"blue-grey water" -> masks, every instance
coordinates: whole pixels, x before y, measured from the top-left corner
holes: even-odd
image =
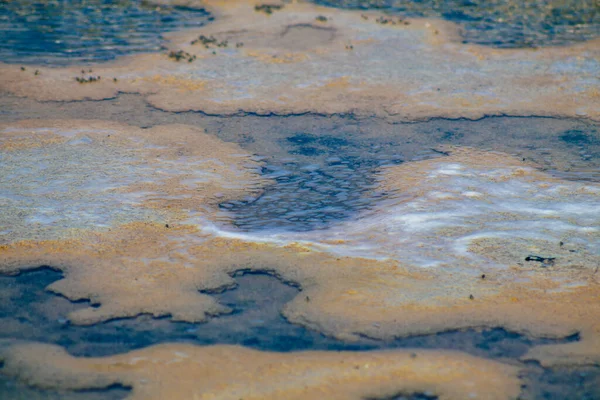
[[[169,6],[158,6],[139,0],[110,1],[106,0],[55,0],[47,1],[25,0],[12,1],[2,0],[0,4],[0,61],[14,63],[60,65],[111,60],[123,55],[135,53],[160,51],[164,44],[163,33],[184,28],[201,27],[213,18],[204,10]]]

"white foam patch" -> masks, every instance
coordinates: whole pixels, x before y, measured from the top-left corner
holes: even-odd
[[[474,268],[504,268],[509,267],[468,250],[473,241],[485,239],[510,241],[511,245],[523,247],[523,259],[530,251],[522,242],[526,240],[558,244],[562,239],[580,245],[591,255],[600,256],[600,193],[597,185],[555,180],[540,174],[522,174],[517,172],[529,170],[524,167],[483,169],[480,165],[475,168],[465,164],[439,162],[437,168],[420,180],[413,190],[419,196],[409,196],[400,192],[393,199],[382,202],[366,213],[351,221],[341,223],[326,230],[305,233],[261,232],[250,234],[229,231],[213,226],[207,228],[211,233],[232,238],[280,244],[298,243],[342,255],[380,259],[391,258],[419,267]]]

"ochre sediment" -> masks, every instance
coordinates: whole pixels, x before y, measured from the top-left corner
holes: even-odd
[[[103,388],[116,383],[133,388],[129,399],[244,399],[248,400],[291,399],[297,400],[387,398],[400,394],[427,393],[445,400],[463,400],[469,398],[492,400],[504,400],[515,399],[521,390],[517,367],[452,351],[402,350],[371,352],[320,352],[274,353],[258,351],[236,346],[216,346],[204,347],[182,344],[159,345],[128,353],[104,358],[73,358],[60,347],[44,344],[15,342],[0,349],[0,361],[4,362],[3,372],[34,386],[49,389],[80,389]]]
[[[63,203],[91,209],[71,221],[89,221],[76,229],[68,229],[35,215],[19,219],[7,214],[2,216],[20,224],[16,232],[8,233],[0,250],[0,272],[9,273],[45,265],[64,271],[64,278],[48,287],[72,300],[89,299],[94,306],[69,314],[72,323],[87,324],[146,313],[195,323],[229,310],[201,291],[233,286],[232,274],[239,270],[269,271],[301,286],[302,292],[282,310],[287,319],[342,339],[352,339],[361,334],[381,339],[472,327],[502,327],[531,335],[561,337],[580,332],[580,343],[535,348],[526,356],[548,363],[592,363],[600,361],[599,325],[600,299],[598,237],[599,186],[555,179],[507,155],[467,149],[450,149],[451,156],[405,164],[385,170],[380,187],[390,193],[390,198],[359,219],[324,231],[282,235],[243,235],[212,229],[223,237],[215,237],[207,225],[212,213],[208,208],[219,190],[226,196],[239,196],[263,182],[245,163],[256,166],[236,146],[207,141],[204,132],[176,126],[144,130],[124,126],[67,121],[62,128],[51,122],[29,122],[3,128],[3,155],[24,155],[29,146],[42,151],[47,142],[26,141],[32,131],[35,138],[48,131],[49,146],[66,146],[69,151],[82,154],[77,148],[93,145],[99,138],[136,143],[119,173],[118,186],[104,176],[105,167],[97,162],[80,183],[67,173],[50,191],[37,181],[30,183],[38,199],[13,200],[10,206],[27,214],[34,200],[52,209],[56,197]],[[190,176],[199,179],[201,152],[209,152],[214,159],[207,184],[190,189]],[[94,199],[103,204],[107,192],[114,190],[125,199],[133,192],[135,204],[114,205],[115,210],[98,209]],[[4,188],[23,196],[23,186],[31,177],[26,174],[6,175]],[[144,214],[116,218],[105,226],[97,226],[97,214],[109,220],[117,208],[146,210]],[[40,176],[55,179],[48,161]],[[101,185],[99,193],[84,185],[86,179]],[[109,148],[123,161],[121,143]],[[67,160],[79,168],[93,159]],[[185,143],[178,143],[178,133],[187,132]],[[158,185],[168,165],[168,179]],[[148,156],[160,152],[162,162]],[[139,177],[140,162],[147,170]],[[158,221],[156,215],[176,223]]]
[[[600,118],[600,82],[598,77],[600,46],[597,40],[570,46],[534,49],[496,49],[460,43],[457,25],[439,20],[386,18],[386,24],[378,22],[380,14],[325,8],[302,2],[287,3],[270,14],[254,10],[255,2],[243,0],[225,2],[208,0],[184,2],[187,6],[208,7],[216,16],[216,21],[198,29],[170,34],[169,50],[174,55],[154,54],[124,57],[114,63],[85,67],[57,68],[35,67],[22,72],[18,65],[0,65],[0,90],[41,100],[73,100],[110,98],[121,92],[144,94],[150,104],[168,111],[198,110],[218,114],[253,112],[261,114],[336,113],[351,113],[403,120],[415,120],[433,117],[478,118],[487,115],[534,115]],[[75,79],[101,76],[100,80],[84,83]],[[321,16],[327,17],[327,21],[317,20]],[[196,41],[202,34],[206,40]]]
[[[202,321],[207,315],[228,312],[227,308],[217,303],[208,295],[198,292],[234,285],[230,275],[237,270],[271,271],[285,280],[298,283],[303,290],[283,311],[288,319],[343,339],[352,339],[357,333],[380,339],[480,326],[501,327],[536,336],[561,337],[581,332],[581,344],[568,353],[572,344],[559,351],[569,354],[557,359],[553,354],[555,346],[536,347],[530,356],[548,363],[593,363],[600,359],[597,316],[600,311],[599,288],[594,272],[580,267],[560,272],[553,268],[534,271],[530,268],[515,266],[506,271],[489,272],[485,279],[473,274],[406,266],[394,261],[378,261],[352,257],[337,257],[313,251],[298,245],[277,246],[220,238],[203,238],[190,227],[170,229],[146,224],[135,224],[101,234],[91,234],[79,241],[19,243],[1,248],[3,272],[17,271],[20,266],[50,265],[65,272],[65,278],[54,283],[48,288],[72,299],[90,298],[99,307],[80,310],[68,316],[74,323],[89,324],[113,318],[148,313],[155,315],[172,315],[175,320]],[[567,289],[560,287],[576,281],[580,286]]]

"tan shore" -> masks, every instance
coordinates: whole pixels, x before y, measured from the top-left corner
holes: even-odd
[[[302,2],[288,3],[269,14],[254,9],[255,3],[247,0],[183,2],[186,6],[207,7],[216,17],[216,21],[198,29],[169,34],[169,53],[126,56],[112,63],[64,68],[29,67],[23,72],[18,65],[0,65],[0,90],[45,101],[63,101],[112,98],[119,93],[140,93],[153,106],[169,111],[195,110],[220,115],[247,113],[288,115],[302,113],[373,115],[392,120],[413,121],[437,117],[474,119],[489,115],[576,117],[596,120],[600,118],[600,82],[598,76],[600,49],[598,40],[562,47],[531,49],[497,49],[461,43],[457,25],[439,20],[389,18],[380,14],[325,8]],[[76,79],[102,78],[85,84]]]
[[[320,352],[274,353],[256,351],[236,346],[217,346],[201,347],[183,344],[159,345],[116,356],[100,358],[78,358],[70,356],[60,347],[36,343],[18,343],[0,351],[0,360],[4,361],[6,373],[15,375],[29,384],[42,388],[67,389],[101,388],[117,383],[134,388],[128,399],[245,399],[249,400],[286,399],[304,400],[319,399],[337,399],[344,400],[387,397],[399,394],[429,393],[445,400],[462,400],[468,398],[491,400],[507,400],[516,398],[520,390],[517,367],[452,351],[404,350],[373,352]]]

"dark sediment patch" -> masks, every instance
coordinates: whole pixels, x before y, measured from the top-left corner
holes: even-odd
[[[160,33],[193,27],[199,27],[207,23],[211,18],[206,11],[181,7],[163,6],[159,7],[140,0],[129,0],[122,2],[108,2],[93,0],[80,0],[49,2],[29,0],[14,2],[0,2],[0,57],[3,62],[31,64],[42,64],[61,65],[110,60],[122,55],[133,53],[159,51],[164,43]]]
[[[540,2],[465,0],[431,0],[419,1],[397,0],[316,0],[315,3],[335,7],[368,10],[382,10],[394,15],[406,17],[418,17],[441,18],[458,23],[462,26],[462,35],[465,43],[473,43],[502,48],[513,48],[567,45],[571,43],[600,37],[600,14],[597,3],[593,0],[546,1]]]
[[[595,366],[572,368],[558,368],[546,369],[530,365],[523,377],[526,382],[521,398],[526,399],[555,400],[571,399],[588,400],[596,400],[600,399],[600,366]]]
[[[580,148],[591,145],[595,144],[599,141],[598,135],[596,129],[592,132],[586,132],[582,130],[572,129],[564,132],[560,137],[565,143],[573,146],[577,146]]]
[[[187,342],[200,345],[223,344],[238,344],[262,350],[287,351],[313,349],[349,349],[356,350],[377,348],[376,341],[366,340],[362,343],[343,343],[302,327],[290,324],[281,315],[281,308],[297,294],[298,289],[282,283],[269,274],[242,273],[236,274],[237,287],[233,290],[225,290],[219,293],[211,293],[220,303],[231,308],[233,312],[202,324],[172,322],[167,318],[154,318],[148,315],[143,315],[130,319],[119,319],[90,326],[72,326],[65,317],[68,312],[88,306],[87,302],[75,303],[44,290],[47,285],[60,278],[62,274],[47,268],[40,268],[11,277],[0,276],[0,292],[5,297],[0,307],[0,338],[18,338],[26,340],[47,342],[64,346],[70,353],[80,356],[100,356],[116,354],[165,342]]]

